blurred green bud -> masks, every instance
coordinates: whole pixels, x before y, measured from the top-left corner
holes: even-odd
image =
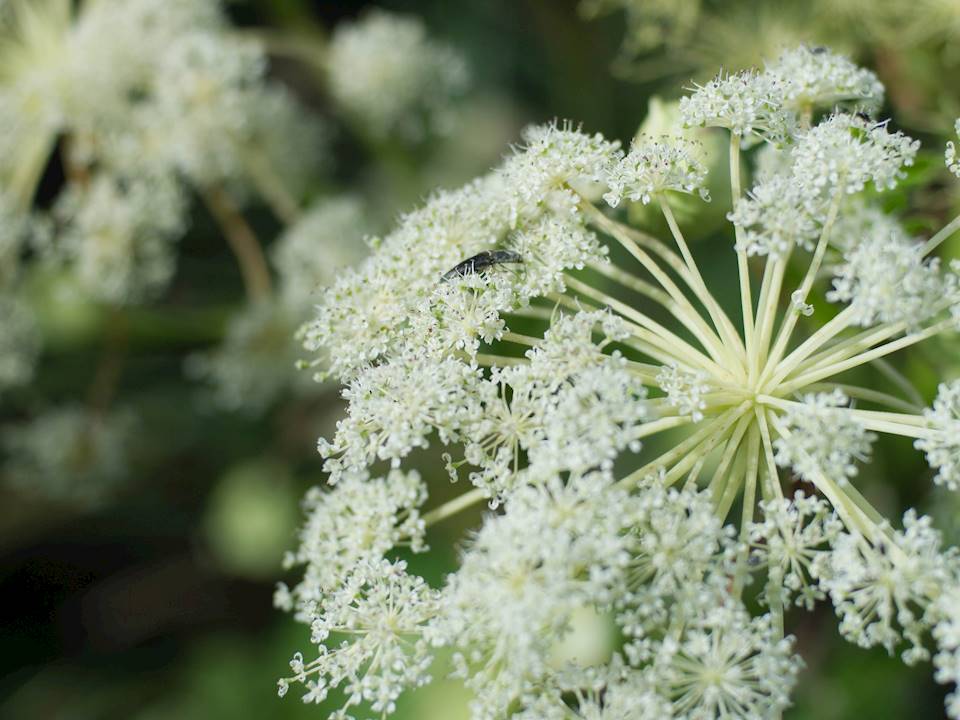
[[[298,519],[297,502],[287,468],[276,462],[260,460],[242,462],[229,469],[221,478],[211,495],[205,520],[206,537],[212,552],[220,566],[229,573],[251,578],[265,578],[279,573],[283,553],[291,547]]]
[[[70,347],[87,344],[99,333],[103,317],[103,308],[84,292],[74,276],[65,270],[48,267],[36,269],[24,278],[23,290],[26,298],[34,313],[39,328],[44,338],[44,345],[51,348]]]

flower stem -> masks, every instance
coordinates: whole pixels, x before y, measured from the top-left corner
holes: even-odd
[[[206,189],[202,196],[211,214],[220,226],[228,243],[236,258],[240,268],[248,298],[252,300],[263,300],[270,296],[272,289],[270,273],[260,244],[254,232],[227,193],[220,187],[213,186]]]
[[[746,247],[742,241],[742,233],[740,227],[735,224],[736,249],[745,345],[748,362],[748,366],[753,355],[754,337],[753,306]],[[729,157],[732,204],[732,208],[735,212],[741,199],[740,162],[740,136],[732,132],[729,150]]]
[[[928,255],[950,236],[954,233],[960,230],[960,215],[958,215],[931,238],[923,247],[922,252],[922,256]]]
[[[486,497],[486,493],[481,488],[475,488],[443,504],[423,515],[423,520],[426,526],[430,526],[450,517],[475,504]]]

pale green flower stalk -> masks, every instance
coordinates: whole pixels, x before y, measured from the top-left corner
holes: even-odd
[[[776,717],[787,706],[799,664],[784,626],[785,607],[831,600],[845,636],[863,646],[902,647],[907,663],[927,659],[930,635],[938,641],[937,679],[957,683],[956,615],[942,598],[960,582],[957,553],[943,550],[929,520],[908,511],[900,531],[857,489],[858,467],[881,435],[913,438],[947,488],[957,484],[958,382],[946,380],[931,410],[886,358],[959,326],[958,265],[932,256],[960,222],[955,220],[925,243],[916,241],[861,197],[868,184],[880,192],[898,184],[920,144],[863,114],[842,113],[837,106],[879,107],[882,89],[871,74],[828,52],[800,48],[759,71],[722,75],[680,102],[685,124],[724,129],[729,139],[730,219],[739,293],[732,317],[712,292],[672,208],[677,193],[701,195],[707,175],[687,139],[639,137],[626,155],[617,143],[562,125],[530,128],[521,147],[493,172],[456,191],[438,193],[374,245],[374,254],[327,289],[314,320],[301,331],[307,347],[325,353],[320,377],[339,377],[348,408],[333,437],[318,441],[330,489],[311,494],[301,550],[290,561],[305,567],[303,581],[278,589],[278,603],[313,628],[314,659],[296,655],[281,690],[303,682],[307,701],[318,701],[339,686],[347,695],[335,719],[368,706],[375,717],[388,716],[404,689],[429,682],[427,657],[442,646],[454,650],[453,672],[473,692],[472,718],[606,718],[629,706],[641,718]],[[423,551],[426,529],[485,499],[495,508],[466,545],[459,569],[434,593],[389,561],[391,547]],[[551,666],[552,650],[584,607],[611,619],[624,641],[601,666]],[[447,503],[426,510],[427,481],[404,470],[413,451],[438,445],[452,479],[474,486]],[[597,203],[626,197],[660,208],[670,236],[659,238],[624,224]],[[767,140],[779,143],[748,193],[740,177],[744,147]],[[756,573],[765,612],[752,618],[742,598]],[[792,474],[809,483],[817,495],[788,497],[783,488]],[[656,453],[643,448],[644,439],[663,434]]]

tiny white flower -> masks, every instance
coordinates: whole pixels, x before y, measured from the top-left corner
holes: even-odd
[[[849,400],[840,389],[830,393],[808,394],[802,398],[802,402],[790,406],[785,414],[784,421],[791,433],[788,437],[780,437],[775,441],[776,461],[780,466],[790,466],[802,478],[816,485],[819,474],[824,473],[842,483],[857,475],[856,461],[868,459],[875,436],[869,432],[846,411]]]
[[[695,142],[679,136],[665,137],[657,139],[643,137],[634,139],[629,153],[610,168],[607,183],[610,189],[603,197],[613,208],[618,205],[622,197],[648,204],[653,196],[668,190],[689,194],[698,193],[704,201],[709,199],[709,194],[705,186],[707,170],[698,156],[700,151]]]
[[[724,127],[739,136],[755,135],[773,140],[781,138],[789,129],[791,121],[783,106],[785,87],[781,79],[771,74],[750,70],[731,75],[721,75],[702,86],[696,86],[693,94],[681,99],[680,112],[686,126]]]
[[[932,409],[924,409],[924,415],[935,434],[917,439],[914,447],[924,452],[928,463],[937,470],[934,482],[955,491],[960,489],[960,381],[940,384]]]
[[[784,86],[783,100],[786,106],[796,111],[818,107],[833,108],[840,103],[849,102],[867,109],[876,109],[883,103],[884,89],[874,73],[864,68],[860,68],[847,58],[822,47],[802,46],[782,53],[776,61],[766,66],[766,71],[780,78]]]
[[[923,643],[923,636],[929,629],[932,619],[928,606],[931,600],[951,579],[951,568],[956,562],[956,554],[943,554],[940,535],[931,525],[929,517],[919,516],[911,509],[903,516],[903,530],[894,531],[890,536],[872,544],[858,534],[844,533],[835,541],[833,552],[821,557],[817,570],[821,586],[829,595],[841,620],[840,633],[861,647],[883,646],[891,655],[902,639],[910,644],[903,654],[904,661],[911,664],[930,657]]]
[[[960,178],[960,157],[957,152],[955,143],[951,141],[947,143],[945,153],[945,163],[949,171]],[[960,118],[958,118],[955,124],[955,133],[960,137]]]
[[[895,233],[877,237],[865,238],[846,252],[844,264],[837,268],[832,290],[827,293],[827,299],[833,302],[848,302],[854,311],[854,322],[866,328],[878,322],[893,324],[905,321],[912,328],[918,327],[943,308],[944,299],[950,297],[952,280],[939,273],[939,259],[923,257],[922,246]]]
[[[704,397],[710,390],[707,375],[703,372],[680,368],[677,363],[662,367],[657,377],[658,386],[666,393],[671,406],[675,408],[681,415],[690,415],[695,423],[703,419],[703,410],[707,407]]]

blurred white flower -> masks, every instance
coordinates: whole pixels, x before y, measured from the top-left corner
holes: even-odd
[[[122,409],[102,414],[77,405],[66,405],[49,410],[22,424],[5,427],[2,446],[8,458],[2,470],[7,483],[25,493],[51,500],[80,505],[94,506],[106,501],[129,476],[130,447],[136,428],[136,418],[130,410]]]
[[[346,113],[377,139],[384,139],[394,134],[410,140],[419,140],[431,132],[443,132],[448,128],[457,97],[463,93],[469,81],[468,69],[462,56],[448,45],[432,40],[419,19],[376,10],[369,12],[359,21],[342,23],[336,28],[330,41],[326,64],[331,93]]]

